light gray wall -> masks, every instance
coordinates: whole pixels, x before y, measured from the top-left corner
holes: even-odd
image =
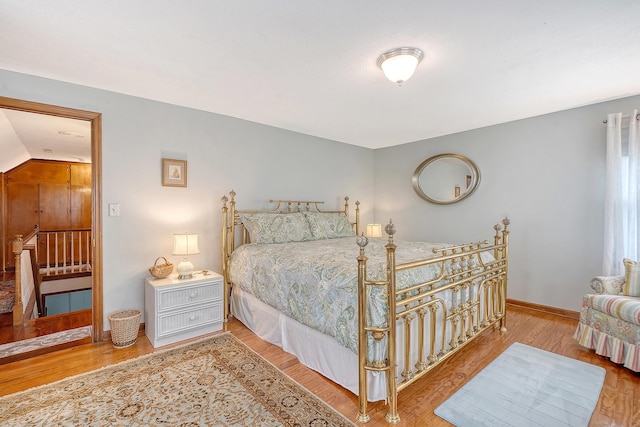
[[[176,265],[181,259],[172,256],[172,234],[186,231],[199,234],[201,254],[190,257],[196,269],[206,268],[220,271],[221,196],[234,189],[237,193],[238,208],[267,208],[269,198],[325,200],[327,209],[343,207],[343,196],[350,196],[352,204],[359,198],[363,223],[373,219],[374,151],[228,117],[91,88],[0,70],[0,92],[3,96],[102,113],[103,192],[102,196],[104,272],[104,298],[105,328],[109,328],[107,314],[120,308],[144,308],[143,281],[157,256],[165,256]],[[163,157],[188,160],[188,188],[161,187],[161,161]],[[108,203],[120,203],[120,217],[108,217]]]
[[[640,97],[636,96],[523,120],[388,148],[375,151],[375,221],[384,223],[392,218],[398,229],[398,239],[461,243],[484,240],[493,237],[492,226],[507,215],[511,221],[509,279],[508,297],[529,302],[579,311],[583,294],[588,291],[590,278],[601,273],[602,259],[605,148],[606,129],[603,121],[609,112],[629,112],[640,107]],[[452,205],[434,205],[422,200],[412,189],[411,179],[416,167],[428,157],[443,153],[455,153],[467,156],[476,163],[482,175],[478,190],[467,199]]]
[[[0,70],[0,95],[103,113],[103,205],[105,326],[107,313],[125,307],[143,307],[143,280],[156,257],[163,255],[176,263],[180,260],[171,256],[172,233],[188,231],[201,234],[201,254],[191,258],[196,268],[220,269],[220,197],[234,188],[239,206],[266,207],[267,198],[316,198],[338,207],[344,194],[361,201],[363,222],[385,222],[392,217],[398,228],[399,239],[465,243],[491,238],[494,224],[506,215],[511,219],[510,271],[509,298],[574,310],[578,310],[590,278],[600,273],[602,252],[605,115],[611,112],[628,112],[640,106],[640,97],[633,97],[379,150],[369,150],[223,116],[81,86]],[[470,197],[455,205],[432,205],[418,197],[411,185],[411,175],[424,158],[446,152],[468,155],[478,166],[482,175],[479,189]],[[161,157],[188,159],[188,189],[160,186]],[[107,217],[108,203],[120,203],[121,217]]]

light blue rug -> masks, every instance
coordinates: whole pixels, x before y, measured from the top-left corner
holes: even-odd
[[[569,426],[573,427],[587,426],[598,401],[605,377],[605,370],[599,367],[542,350],[519,343],[514,343],[498,357],[435,410],[435,414],[458,427],[490,427]]]

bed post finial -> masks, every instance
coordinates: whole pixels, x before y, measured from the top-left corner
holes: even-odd
[[[509,228],[508,230],[508,228],[510,224],[510,220],[506,217],[505,217],[502,222],[504,224],[504,228],[502,234],[502,243],[506,245],[508,245]]]
[[[390,239],[393,239],[393,235],[397,232],[397,227],[396,229],[395,223],[394,225],[391,218],[386,226],[385,224],[385,231],[389,236]]]
[[[362,249],[367,246],[368,242],[368,238],[362,233],[361,235],[357,236],[356,240],[356,244]]]

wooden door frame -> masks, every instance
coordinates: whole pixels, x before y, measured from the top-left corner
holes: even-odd
[[[91,125],[92,200],[92,228],[93,242],[92,271],[92,336],[94,342],[104,341],[103,317],[103,272],[102,241],[102,213],[101,200],[102,153],[101,146],[102,140],[101,113],[82,110],[34,102],[10,98],[0,96],[0,108],[9,109],[81,120],[89,121]]]

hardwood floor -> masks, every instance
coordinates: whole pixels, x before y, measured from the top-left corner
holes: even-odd
[[[508,332],[487,331],[442,365],[436,368],[424,378],[401,392],[399,410],[401,421],[398,426],[449,426],[451,425],[433,414],[436,407],[515,341],[603,367],[607,372],[601,396],[589,426],[640,426],[640,375],[619,366],[579,346],[572,338],[576,323],[574,319],[511,305],[508,308]],[[136,345],[125,349],[114,349],[110,342],[84,345],[0,366],[0,395],[5,395],[119,362],[155,351],[145,336],[141,334]],[[349,418],[354,421],[357,411],[357,397],[299,363],[295,357],[261,340],[239,322],[233,320],[226,325],[226,329],[291,377]],[[385,408],[382,401],[369,404],[372,421],[366,425],[388,425],[384,420]]]

